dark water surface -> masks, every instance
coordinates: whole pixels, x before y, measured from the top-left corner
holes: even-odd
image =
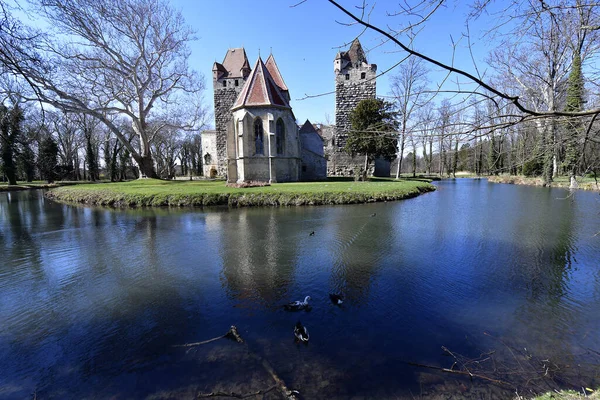
[[[509,398],[515,390],[480,379],[463,380],[457,375],[416,367],[405,362],[450,368],[454,361],[441,347],[468,358],[478,358],[482,352],[495,351],[493,363],[481,371],[514,367],[515,376],[529,370],[514,352],[519,350],[562,368],[555,381],[561,386],[580,385],[599,386],[600,347],[600,234],[600,195],[581,191],[570,197],[564,190],[493,184],[478,179],[439,182],[437,191],[406,201],[353,206],[200,210],[145,210],[119,211],[66,206],[44,200],[41,191],[0,193],[0,399],[75,399],[193,398],[199,393],[218,391],[246,393],[273,386],[265,361],[289,387],[300,391],[304,398],[394,398],[433,397],[454,392],[473,398]],[[247,343],[240,345],[225,339],[189,349],[172,346],[222,336],[233,323]],[[311,295],[311,312],[287,313],[280,305]],[[294,343],[293,328],[298,319],[309,328],[311,339],[307,346]],[[347,299],[340,308],[329,303],[329,292],[343,292]],[[277,391],[270,391],[265,398],[279,398]]]

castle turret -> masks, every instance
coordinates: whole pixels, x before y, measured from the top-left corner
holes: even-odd
[[[250,74],[251,70],[244,48],[235,48],[228,50],[222,63],[215,62],[212,69],[213,75],[214,105],[216,140],[216,150],[217,156],[218,174],[222,176],[226,174],[227,168],[227,152],[226,148],[227,130],[227,124],[231,118],[231,109],[234,103],[245,84],[246,80]]]
[[[334,60],[334,68],[336,83],[336,98],[335,111],[336,131],[335,145],[339,148],[344,148],[346,141],[347,133],[351,128],[351,124],[349,118],[350,113],[362,99],[375,98],[376,94],[376,76],[377,66],[374,64],[369,64],[358,38],[356,38],[352,43],[349,50],[344,52],[338,52]]]

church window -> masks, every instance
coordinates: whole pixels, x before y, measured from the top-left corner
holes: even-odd
[[[282,155],[284,153],[285,135],[285,127],[283,122],[281,118],[279,118],[276,123],[276,150],[278,155]]]
[[[363,72],[361,74],[361,79],[365,79],[366,78],[366,74],[367,73]]]
[[[239,82],[237,78],[235,81],[235,86],[238,87],[239,86]]]
[[[345,80],[350,80],[350,74],[345,74]]]
[[[335,146],[335,138],[332,138],[331,141],[331,145],[334,146]]]
[[[227,82],[225,79],[222,83],[223,88],[224,87],[227,87]]]
[[[260,155],[264,154],[264,145],[263,124],[261,119],[257,118],[254,123],[254,130],[255,150],[255,154],[260,154]]]

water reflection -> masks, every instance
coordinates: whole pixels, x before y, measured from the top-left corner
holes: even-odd
[[[439,191],[407,201],[357,206],[198,210],[112,210],[65,206],[45,201],[38,192],[0,193],[0,292],[0,398],[27,398],[35,389],[42,398],[141,398],[151,396],[194,398],[197,393],[215,390],[253,391],[267,387],[272,378],[250,353],[266,358],[284,380],[309,398],[391,398],[458,389],[443,376],[422,373],[402,361],[449,367],[448,358],[440,354],[441,345],[471,357],[495,348],[499,343],[482,334],[487,330],[503,341],[543,356],[582,366],[575,377],[565,373],[564,381],[593,385],[594,370],[581,349],[600,349],[597,327],[600,317],[600,241],[593,236],[600,225],[600,216],[589,211],[598,205],[597,195],[582,192],[563,201],[564,191],[491,184],[476,180],[439,183]],[[243,348],[222,340],[188,352],[171,346],[221,336],[234,323],[247,341]],[[310,294],[314,308],[310,313],[286,313],[280,305]],[[311,330],[309,346],[295,346],[292,329],[298,319]],[[345,293],[344,307],[333,307],[327,296],[332,292]],[[476,391],[477,382],[466,382],[468,390]]]
[[[280,305],[291,282],[293,281],[298,250],[298,238],[304,233],[297,224],[286,224],[278,223],[275,209],[248,209],[233,213],[215,213],[207,216],[207,227],[227,226],[231,229],[217,229],[221,243],[226,244],[220,247],[220,254],[222,258],[224,283],[232,296],[242,302],[258,300],[268,307]]]

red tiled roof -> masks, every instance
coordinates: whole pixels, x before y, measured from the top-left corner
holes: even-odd
[[[228,75],[226,76],[229,78],[243,78],[242,69],[249,69],[249,65],[246,54],[244,48],[235,48],[233,49],[228,49],[228,50],[222,64]]]
[[[272,77],[274,81],[280,89],[280,90],[287,91],[289,90],[284,81],[272,54],[271,54],[267,60],[265,65]]]
[[[259,57],[253,70],[252,71],[234,104],[232,109],[236,109],[241,107],[264,106],[277,106],[291,108],[285,97],[280,90],[260,57]]]

